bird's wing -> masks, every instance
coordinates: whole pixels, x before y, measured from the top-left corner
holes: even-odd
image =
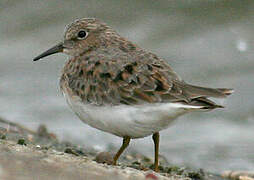
[[[118,95],[119,103],[130,105],[136,104],[151,103],[156,103],[160,102],[164,103],[169,102],[181,102],[185,104],[204,106],[207,108],[223,107],[217,104],[206,98],[211,97],[219,97],[217,98],[225,97],[230,94],[231,94],[232,90],[230,89],[219,89],[207,88],[190,85],[182,81],[165,61],[159,59],[155,59],[152,61],[143,61],[142,63],[138,61],[129,62],[125,64],[122,64],[122,68],[115,68],[119,70],[114,72],[112,83],[114,88],[112,90]]]
[[[222,107],[207,99],[209,97],[224,97],[230,94],[233,91],[229,89],[217,89],[207,88],[190,85],[182,81],[166,62],[158,58],[146,58],[149,60],[139,58],[135,61],[130,61],[128,56],[125,61],[122,57],[120,62],[117,60],[100,59],[96,62],[83,61],[82,63],[86,63],[83,67],[85,69],[80,69],[74,73],[69,66],[70,72],[65,73],[64,76],[68,83],[67,85],[75,95],[79,95],[84,103],[90,103],[100,105],[105,105],[109,104],[114,105],[124,104],[129,105],[138,105],[148,103],[181,102],[185,104],[208,106],[206,107],[209,108]]]

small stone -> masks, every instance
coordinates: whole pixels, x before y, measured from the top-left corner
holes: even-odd
[[[22,145],[26,145],[24,146],[28,145],[25,143],[25,139],[19,139],[17,143],[17,144]]]
[[[53,154],[58,155],[63,155],[64,153],[65,152],[56,151],[54,148],[52,151]]]
[[[133,160],[134,159],[133,156],[129,155],[126,155],[126,159],[129,160]]]
[[[140,165],[142,164],[138,161],[134,161],[133,163],[132,161],[132,165]]]
[[[152,173],[148,173],[146,176],[146,179],[149,180],[158,180],[158,177],[156,175]]]
[[[105,163],[109,165],[112,165],[113,163],[113,157],[111,153],[107,152],[102,152],[98,154],[97,155],[95,159],[96,162],[99,163]]]
[[[79,156],[79,154],[74,150],[70,148],[66,148],[64,152],[70,154],[72,154],[76,156]]]
[[[5,140],[6,139],[6,135],[2,135],[1,134],[0,139]]]
[[[187,175],[189,178],[196,180],[202,180],[203,178],[203,176],[198,172],[193,172],[195,171],[191,172],[188,172]]]
[[[132,162],[132,164],[128,166],[135,169],[147,171],[149,169],[140,163],[142,162],[137,161],[133,161],[135,162]]]
[[[172,174],[182,174],[184,170],[182,168],[175,166],[171,166],[173,167],[168,167],[167,169],[167,173]]]
[[[143,160],[144,162],[149,163],[151,162],[151,159],[147,157],[144,157]]]

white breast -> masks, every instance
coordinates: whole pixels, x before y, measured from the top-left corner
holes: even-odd
[[[63,93],[67,101],[67,102],[71,108],[78,116],[83,122],[93,127],[109,133],[114,134],[121,137],[126,136],[133,138],[139,138],[147,136],[166,128],[179,116],[184,114],[190,111],[195,110],[202,108],[203,107],[197,106],[193,106],[185,105],[178,103],[161,103],[141,105],[131,106],[126,105],[112,106],[99,106],[87,104],[82,103],[78,97],[74,97],[70,98],[67,94]]]

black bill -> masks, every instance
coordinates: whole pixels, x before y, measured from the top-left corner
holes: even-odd
[[[63,52],[63,43],[60,43],[55,46],[44,52],[38,56],[33,59],[33,61],[36,61],[42,58],[56,53]]]

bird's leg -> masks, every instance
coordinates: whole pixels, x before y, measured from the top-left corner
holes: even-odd
[[[116,163],[118,159],[125,149],[126,149],[130,142],[130,137],[125,137],[124,136],[122,145],[118,151],[115,155],[114,158],[113,165],[116,165]]]
[[[155,152],[154,156],[155,154],[154,159],[154,171],[158,172],[159,170],[158,168],[159,162],[158,158],[159,154],[159,135],[160,137],[159,132],[155,132],[157,133],[154,133],[152,137],[154,142],[154,146]]]

